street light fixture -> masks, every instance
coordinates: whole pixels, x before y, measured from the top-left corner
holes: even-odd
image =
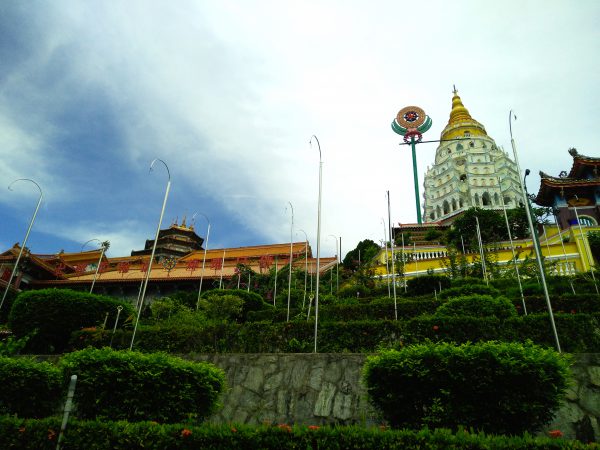
[[[98,261],[89,293],[92,294],[93,290],[99,271],[100,267],[105,251],[109,248],[110,244],[109,241],[101,241],[97,238],[93,238],[84,243],[81,248],[82,252],[84,248],[89,242],[97,241],[100,245],[101,251],[100,256]]]
[[[165,192],[161,211],[158,223],[151,255],[149,261],[145,279],[140,298],[140,302],[129,350],[132,350],[133,345],[141,312],[143,308],[146,291],[151,271],[160,230],[169,193],[171,184],[171,178],[169,169],[166,163],[160,159],[154,159],[151,163],[149,172],[151,172],[156,161],[161,162],[165,167],[167,171],[168,179]]]
[[[315,315],[314,338],[314,353],[317,353],[318,320],[319,293],[320,275],[320,243],[321,221],[321,209],[322,187],[322,168],[323,164],[322,159],[322,154],[318,138],[314,135],[312,135],[308,143],[312,146],[313,137],[317,144],[319,152],[319,183],[318,206],[317,236],[317,252],[316,275],[315,305]]]
[[[35,219],[43,198],[43,193],[41,187],[34,181],[30,179],[17,179],[9,184],[8,189],[12,191],[11,186],[15,183],[19,181],[27,181],[33,183],[37,187],[40,192],[40,195],[35,209],[27,230],[16,261],[14,265],[8,282],[1,301],[0,302],[0,311],[2,307],[5,300],[13,279],[18,268],[19,262],[25,247],[31,230],[34,223]]]

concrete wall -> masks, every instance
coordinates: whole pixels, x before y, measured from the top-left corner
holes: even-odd
[[[223,407],[210,419],[213,423],[244,423],[248,424],[275,423],[302,424],[306,425],[341,424],[375,425],[383,422],[368,403],[365,390],[360,381],[362,367],[367,355],[338,353],[334,354],[215,354],[189,355],[190,359],[210,362],[226,371],[228,390],[222,398]],[[546,430],[560,429],[567,438],[577,438],[585,442],[600,439],[600,354],[573,354],[573,383],[568,391],[565,403]]]

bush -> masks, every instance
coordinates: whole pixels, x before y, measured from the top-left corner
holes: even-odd
[[[21,338],[27,335],[32,335],[26,346],[26,351],[41,353],[61,353],[67,345],[71,332],[87,327],[92,327],[100,325],[104,322],[106,314],[109,313],[107,324],[113,324],[117,314],[117,307],[122,306],[123,310],[119,316],[120,325],[133,314],[131,304],[108,297],[65,289],[47,289],[23,292],[19,294],[12,307],[9,325],[17,338]]]
[[[208,295],[200,300],[199,306],[206,316],[206,319],[217,322],[224,322],[228,321],[237,322],[241,320],[243,306],[244,302],[240,297],[233,295]]]
[[[371,291],[368,287],[363,285],[350,284],[342,287],[339,290],[338,296],[341,298],[363,298],[371,296]]]
[[[496,288],[479,283],[474,284],[469,284],[457,287],[453,287],[442,291],[438,296],[441,299],[446,299],[454,297],[459,297],[476,294],[483,295],[487,295],[495,297],[500,295],[500,291]]]
[[[271,308],[272,306],[264,301],[261,296],[253,292],[249,292],[242,289],[233,289],[221,290],[213,289],[202,293],[202,298],[212,297],[226,295],[233,295],[242,299],[243,303],[241,315],[243,321],[246,321],[249,311],[257,311]]]
[[[262,449],[269,450],[292,449],[325,449],[329,450],[362,449],[416,450],[429,449],[514,450],[597,449],[595,444],[585,444],[580,441],[527,436],[519,437],[494,436],[464,431],[452,432],[444,429],[430,430],[394,430],[353,426],[291,426],[284,424],[273,426],[222,425],[196,426],[147,422],[130,423],[122,422],[80,421],[72,418],[68,424],[60,447],[66,450],[103,450],[107,449],[122,450],[144,449],[149,450],[180,449]],[[61,423],[59,417],[39,420],[26,420],[5,416],[0,418],[0,448],[26,450],[55,450]]]
[[[364,379],[370,399],[393,427],[420,428],[424,426],[456,428],[465,426],[491,433],[508,434],[521,434],[527,431],[533,432],[552,420],[554,412],[559,406],[567,387],[569,369],[567,361],[554,351],[529,344],[486,342],[478,344],[465,344],[458,346],[446,343],[440,344],[428,343],[407,347],[399,351],[390,350],[368,358],[364,368]]]
[[[210,415],[216,407],[218,397],[224,387],[225,380],[223,371],[210,364],[187,361],[161,353],[146,354],[130,351],[115,351],[108,348],[101,349],[89,349],[65,355],[60,362],[66,381],[73,374],[78,374],[76,402],[77,406],[77,417],[85,419],[102,418],[112,420],[126,420],[130,421],[151,420],[168,423],[179,422],[189,418],[202,419]]]
[[[411,296],[428,294],[432,296],[434,291],[439,292],[441,286],[442,291],[450,287],[451,281],[448,277],[433,275],[426,275],[413,278],[407,280],[407,290]]]
[[[153,300],[150,306],[151,313],[154,320],[158,320],[167,318],[183,310],[189,310],[188,307],[180,303],[176,300],[172,298],[168,297],[165,297]]]
[[[0,393],[0,414],[15,414],[21,417],[31,417],[36,418],[49,416],[57,411],[61,397],[62,389],[61,372],[57,367],[45,362],[39,363],[27,358],[20,358],[0,357],[0,382],[1,386]]]
[[[502,319],[516,316],[517,312],[512,302],[504,297],[492,297],[488,295],[471,295],[467,296],[452,298],[448,301],[437,308],[435,316],[442,316],[496,317]]]

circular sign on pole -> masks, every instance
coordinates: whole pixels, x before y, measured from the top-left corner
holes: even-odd
[[[422,109],[418,107],[414,106],[407,106],[399,111],[396,118],[397,123],[406,128],[416,128],[422,125],[425,121],[427,117]]]

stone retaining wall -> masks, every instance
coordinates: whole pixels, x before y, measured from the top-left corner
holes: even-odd
[[[213,354],[191,355],[187,358],[213,363],[224,370],[227,378],[228,390],[221,399],[223,407],[211,418],[211,422],[222,423],[270,424],[279,423],[311,425],[334,424],[346,424],[375,425],[383,422],[368,403],[365,389],[360,383],[362,367],[367,355],[338,353],[334,354]],[[576,438],[586,442],[600,439],[600,354],[573,354],[573,384],[568,391],[566,401],[546,430],[560,429],[567,438]]]

